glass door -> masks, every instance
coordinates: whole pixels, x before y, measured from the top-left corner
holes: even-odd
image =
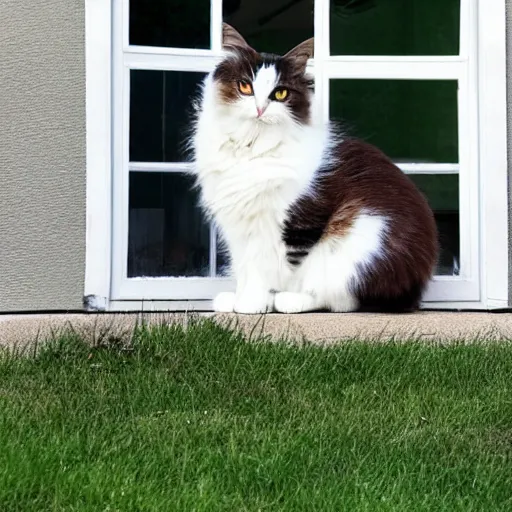
[[[318,104],[325,116],[341,123],[348,135],[360,137],[384,150],[426,195],[434,211],[439,230],[441,253],[436,274],[425,299],[429,303],[479,300],[478,227],[479,222],[476,45],[476,0],[223,0],[200,0],[193,2],[177,0],[114,0],[114,224],[112,286],[113,300],[209,300],[219,291],[231,289],[234,284],[227,275],[228,259],[220,249],[215,229],[203,218],[188,170],[186,142],[190,125],[191,105],[203,76],[213,68],[221,56],[221,26],[223,19],[233,25],[259,51],[283,53],[314,34],[316,55],[310,66],[315,75]]]

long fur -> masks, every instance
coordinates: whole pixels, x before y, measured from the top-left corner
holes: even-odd
[[[378,150],[362,142],[340,138],[328,123],[323,123],[315,111],[311,79],[305,75],[305,53],[313,44],[308,41],[283,58],[255,53],[237,33],[230,32],[229,54],[203,84],[192,141],[196,174],[205,211],[215,221],[228,248],[237,285],[236,292],[220,294],[213,303],[217,311],[247,313],[276,311],[292,313],[322,309],[345,311],[368,309],[404,311],[416,308],[435,265],[437,256],[437,234],[431,210],[412,182]],[[288,89],[289,95],[284,102],[270,100],[278,87]],[[252,84],[253,95],[240,94],[240,80]]]

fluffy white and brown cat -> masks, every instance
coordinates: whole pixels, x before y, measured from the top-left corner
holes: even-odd
[[[342,137],[318,116],[314,107],[313,81],[306,73],[306,63],[313,54],[313,39],[304,42],[282,57],[258,52],[251,48],[236,30],[225,24],[223,30],[225,57],[205,80],[201,94],[192,142],[196,173],[204,208],[217,224],[229,251],[233,272],[237,284],[235,293],[222,293],[213,300],[215,311],[251,314],[269,312],[296,313],[324,309],[339,312],[362,310],[385,311],[409,311],[417,308],[437,260],[437,231],[432,211],[411,180],[380,151],[366,142]]]

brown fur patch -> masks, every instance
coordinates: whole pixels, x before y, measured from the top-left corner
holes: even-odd
[[[360,214],[363,207],[361,200],[354,200],[345,204],[341,205],[339,209],[334,212],[326,226],[322,238],[323,239],[335,236],[336,237],[341,237],[346,235],[352,226],[358,215]]]
[[[240,97],[240,93],[238,87],[238,82],[244,80],[252,83],[254,75],[254,70],[258,69],[262,64],[263,60],[256,52],[249,48],[239,48],[235,53],[222,61],[216,68],[213,74],[213,78],[217,85],[221,100],[229,104],[237,101]]]
[[[426,200],[411,180],[378,149],[361,141],[348,139],[339,144],[335,155],[340,159],[338,164],[321,172],[315,196],[302,198],[290,209],[283,233],[283,238],[291,253],[296,248],[310,248],[321,239],[334,236],[341,237],[345,235],[359,213],[364,210],[387,218],[387,228],[383,242],[383,256],[375,260],[371,267],[360,269],[361,279],[351,285],[352,292],[358,299],[362,310],[383,310],[404,311],[418,308],[423,290],[430,280],[437,261],[438,249],[437,230],[433,214]]]

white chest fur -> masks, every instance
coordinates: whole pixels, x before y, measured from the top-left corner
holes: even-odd
[[[327,137],[327,130],[319,122],[301,126],[290,118],[288,122],[276,124],[268,123],[256,118],[235,117],[231,107],[217,103],[211,82],[207,80],[194,136],[195,166],[204,208],[216,221],[228,246],[232,262],[232,269],[237,280],[237,289],[266,290],[283,288],[292,272],[286,261],[286,249],[282,241],[281,232],[287,211],[294,201],[310,187],[315,172],[321,164]]]
[[[274,217],[276,223],[281,223],[290,204],[309,187],[314,173],[321,163],[326,140],[326,129],[320,124],[301,126],[292,121],[284,125],[266,124],[257,119],[234,120],[228,108],[218,104],[207,81],[194,138],[196,172],[201,186],[204,205],[210,213],[214,215],[224,230],[228,223],[244,223],[259,215]]]

